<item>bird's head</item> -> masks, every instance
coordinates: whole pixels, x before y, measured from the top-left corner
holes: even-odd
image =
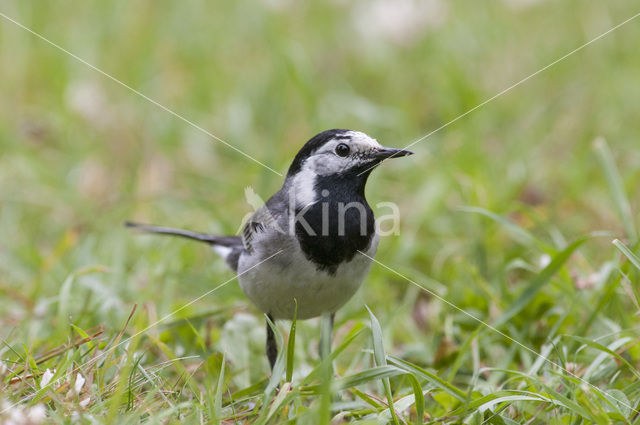
[[[412,151],[383,147],[376,140],[361,132],[352,130],[334,129],[325,131],[314,136],[302,147],[295,157],[287,173],[287,180],[292,182],[291,188],[295,191],[298,201],[305,205],[317,200],[316,192],[320,192],[322,188],[332,189],[339,185],[343,189],[350,187],[359,192],[363,193],[367,177],[374,168],[386,159],[411,155]]]
[[[290,177],[301,172],[309,173],[321,176],[336,175],[352,175],[356,176],[368,174],[372,169],[386,159],[411,155],[411,151],[400,149],[382,147],[376,140],[361,132],[351,130],[333,129],[318,134],[309,140],[300,150],[295,157],[286,177]]]

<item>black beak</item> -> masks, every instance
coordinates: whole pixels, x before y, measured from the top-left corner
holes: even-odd
[[[407,156],[413,154],[413,152],[408,150],[383,147],[378,150],[372,153],[371,155],[373,158],[381,161],[387,159]]]

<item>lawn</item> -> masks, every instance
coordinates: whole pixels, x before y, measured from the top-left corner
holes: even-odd
[[[0,8],[0,423],[255,423],[325,424],[329,423],[540,424],[640,424],[640,135],[640,20],[638,3],[620,0],[497,0],[486,2],[397,0],[304,2],[277,0],[218,2],[123,1],[37,2],[6,0]],[[358,294],[337,313],[330,362],[318,359],[321,320],[277,323],[281,355],[272,375],[264,353],[264,317],[243,295],[233,275],[208,247],[188,241],[135,234],[121,225],[129,219],[219,234],[235,234],[256,197],[266,199],[277,190],[292,158],[306,139],[328,128],[351,128],[366,132],[388,147],[410,146],[416,155],[384,164],[370,177],[366,195],[378,216],[389,212],[381,202],[395,202],[401,217],[399,233],[381,238],[375,265]]]

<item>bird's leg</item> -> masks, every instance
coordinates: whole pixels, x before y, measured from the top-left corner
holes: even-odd
[[[276,360],[278,352],[278,348],[276,343],[274,330],[273,330],[269,321],[275,325],[275,321],[271,314],[267,314],[266,329],[266,352],[267,356],[270,366],[271,370],[273,370]]]
[[[322,360],[329,355],[331,351],[331,345],[333,324],[334,324],[335,313],[327,314],[323,314],[321,322],[321,336],[319,350],[319,355]]]

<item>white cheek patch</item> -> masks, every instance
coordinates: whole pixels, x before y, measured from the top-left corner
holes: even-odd
[[[313,203],[316,201],[315,183],[317,174],[310,165],[308,160],[303,163],[301,170],[295,175],[293,182],[293,192],[292,196],[294,196],[296,206],[304,207]]]
[[[307,162],[310,168],[318,175],[327,175],[337,173],[347,168],[351,160],[349,157],[345,158],[337,156],[331,151],[326,153],[309,158]]]

